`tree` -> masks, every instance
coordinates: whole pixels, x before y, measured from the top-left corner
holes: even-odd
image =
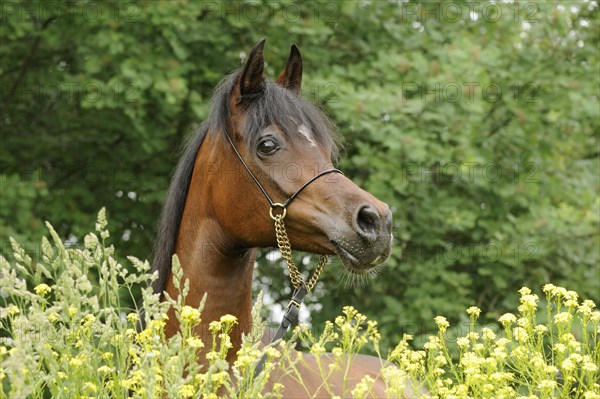
[[[1,62],[2,120],[0,234],[4,255],[8,236],[31,242],[42,233],[45,218],[73,245],[78,245],[100,206],[106,206],[119,234],[113,238],[121,253],[148,258],[157,218],[181,142],[207,115],[211,90],[225,74],[236,68],[246,52],[261,37],[268,38],[267,72],[272,78],[280,71],[292,41],[301,47],[305,61],[304,96],[322,105],[336,123],[347,143],[341,169],[367,190],[388,202],[394,211],[396,245],[391,258],[375,283],[354,289],[338,287],[340,266],[329,266],[312,300],[315,325],[339,312],[339,304],[353,304],[382,324],[383,336],[395,342],[404,331],[419,335],[434,327],[425,323],[437,314],[458,315],[465,306],[478,305],[492,318],[514,303],[504,295],[524,285],[538,287],[548,281],[576,289],[597,302],[600,290],[598,171],[599,26],[596,2],[511,3],[351,2],[176,2],[39,3],[2,2]],[[267,288],[273,300],[284,301],[288,284],[280,266],[261,259],[257,286]]]

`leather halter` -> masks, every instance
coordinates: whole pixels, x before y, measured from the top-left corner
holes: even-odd
[[[293,194],[282,203],[278,203],[273,201],[265,189],[244,160],[234,144],[233,141],[227,131],[225,131],[225,135],[235,153],[242,164],[269,203],[271,208],[271,216],[273,210],[279,206],[285,212],[287,208],[294,199],[309,185],[320,177],[327,174],[334,173],[339,173],[343,175],[343,172],[335,168],[331,168],[321,171],[306,182]]]
[[[237,149],[226,129],[224,131],[225,135],[237,157],[269,203],[270,207],[269,211],[271,219],[275,220],[277,229],[277,222],[283,223],[283,218],[286,216],[287,208],[296,197],[309,185],[320,177],[327,174],[334,173],[339,173],[343,175],[343,172],[335,168],[330,168],[322,171],[307,181],[289,197],[282,203],[274,202],[260,182],[253,173]],[[297,322],[300,308],[304,297],[311,287],[307,287],[303,279],[302,282],[294,291],[291,299],[287,306],[281,322],[275,335],[271,341],[273,343],[283,338],[289,327]],[[255,368],[254,375],[257,376],[263,370],[267,357],[265,353],[260,359]],[[273,216],[273,212],[277,208],[282,208],[282,215]]]

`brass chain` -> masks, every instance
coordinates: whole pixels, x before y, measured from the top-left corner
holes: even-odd
[[[323,269],[327,262],[327,256],[323,255],[320,256],[318,264],[313,274],[307,282],[304,282],[303,278],[294,262],[292,258],[292,252],[290,243],[283,220],[285,216],[285,213],[276,215],[272,215],[272,212],[271,215],[275,223],[275,232],[278,246],[283,258],[285,259],[289,272],[291,282],[295,289],[298,289],[303,283],[308,293],[314,288],[314,287]]]

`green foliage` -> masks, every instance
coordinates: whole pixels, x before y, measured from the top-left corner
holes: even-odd
[[[500,331],[497,324],[482,326],[477,322],[481,311],[475,307],[467,309],[470,319],[468,334],[455,338],[448,334],[449,323],[445,317],[436,316],[437,334],[430,336],[423,350],[411,348],[408,335],[392,350],[382,355],[379,345],[381,338],[376,321],[370,320],[351,306],[345,306],[333,322],[327,321],[321,334],[314,334],[306,324],[300,324],[289,341],[266,346],[260,343],[264,328],[259,316],[261,297],[253,312],[253,331],[245,337],[232,365],[225,360],[232,347],[230,335],[237,320],[231,314],[209,324],[213,342],[203,342],[193,329],[200,323],[206,296],[196,308],[184,304],[190,281],[181,281],[182,271],[176,256],[173,260],[174,284],[180,294],[161,303],[149,287],[142,290],[143,310],[123,308],[120,302],[122,290],[131,294],[134,287],[151,279],[149,263],[128,257],[136,272],[130,273],[115,257],[115,248],[105,244],[109,235],[104,209],[98,215],[95,233],[86,234],[82,248],[67,248],[51,225],[47,225],[51,237],[42,239],[42,260],[36,263],[13,239],[13,263],[0,256],[0,327],[0,381],[3,397],[20,398],[124,397],[143,398],[215,398],[225,393],[232,398],[281,397],[287,387],[269,379],[277,368],[304,385],[307,366],[323,378],[322,391],[332,397],[336,373],[343,373],[357,359],[355,355],[368,348],[376,353],[382,366],[380,375],[366,375],[359,381],[343,377],[343,397],[364,398],[373,397],[372,387],[377,378],[385,383],[387,397],[404,397],[407,389],[425,387],[429,393],[410,397],[503,399],[567,397],[577,399],[600,399],[600,315],[593,300],[580,300],[577,293],[549,284],[545,285],[546,303],[538,312],[539,297],[523,286],[518,312],[505,314],[498,319],[505,329]],[[164,329],[168,313],[177,317],[181,330],[167,339]],[[253,368],[263,355],[268,356],[263,372],[255,377]],[[202,367],[197,361],[197,355],[204,347],[209,364]],[[309,353],[294,352],[297,342],[303,342]],[[537,319],[546,310],[547,322],[539,325]],[[145,328],[136,330],[140,318],[145,320]],[[457,360],[449,352],[456,346],[459,352]],[[89,275],[98,275],[98,281],[89,280]]]
[[[211,90],[225,74],[240,65],[241,52],[248,51],[261,36],[268,39],[266,74],[276,77],[293,42],[301,46],[305,63],[304,96],[323,105],[337,124],[347,143],[342,169],[365,189],[389,203],[394,212],[396,245],[391,258],[374,284],[350,290],[339,287],[339,265],[328,267],[311,300],[323,308],[310,315],[315,326],[333,317],[340,303],[360,304],[368,317],[378,316],[385,346],[400,339],[405,332],[418,336],[434,328],[428,321],[439,312],[457,316],[464,307],[476,305],[483,309],[482,321],[496,318],[516,302],[505,294],[525,285],[537,287],[548,281],[575,287],[586,297],[600,300],[598,153],[599,22],[597,2],[555,2],[479,3],[458,2],[332,1],[296,3],[289,1],[50,2],[2,1],[0,72],[2,78],[0,243],[2,254],[10,253],[9,235],[18,238],[26,248],[35,248],[45,219],[52,221],[69,246],[82,241],[99,206],[107,205],[117,224],[113,241],[125,253],[147,259],[154,237],[154,228],[180,145],[194,125],[207,117]],[[260,260],[259,282],[276,302],[287,298],[288,283],[279,265]]]

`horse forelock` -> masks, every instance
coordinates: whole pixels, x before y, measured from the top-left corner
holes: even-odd
[[[265,79],[258,93],[238,99],[244,114],[245,124],[241,133],[248,147],[254,147],[259,139],[263,130],[271,125],[277,125],[290,140],[305,139],[299,131],[301,126],[310,131],[313,139],[320,146],[328,150],[333,160],[337,160],[341,141],[331,121],[322,110],[306,101],[291,91],[270,80]],[[209,119],[210,131],[223,132],[224,127],[230,126],[230,118],[231,114],[230,103],[231,96],[235,94],[235,86],[238,82],[241,71],[236,71],[225,78],[215,90],[213,98],[213,106]]]

